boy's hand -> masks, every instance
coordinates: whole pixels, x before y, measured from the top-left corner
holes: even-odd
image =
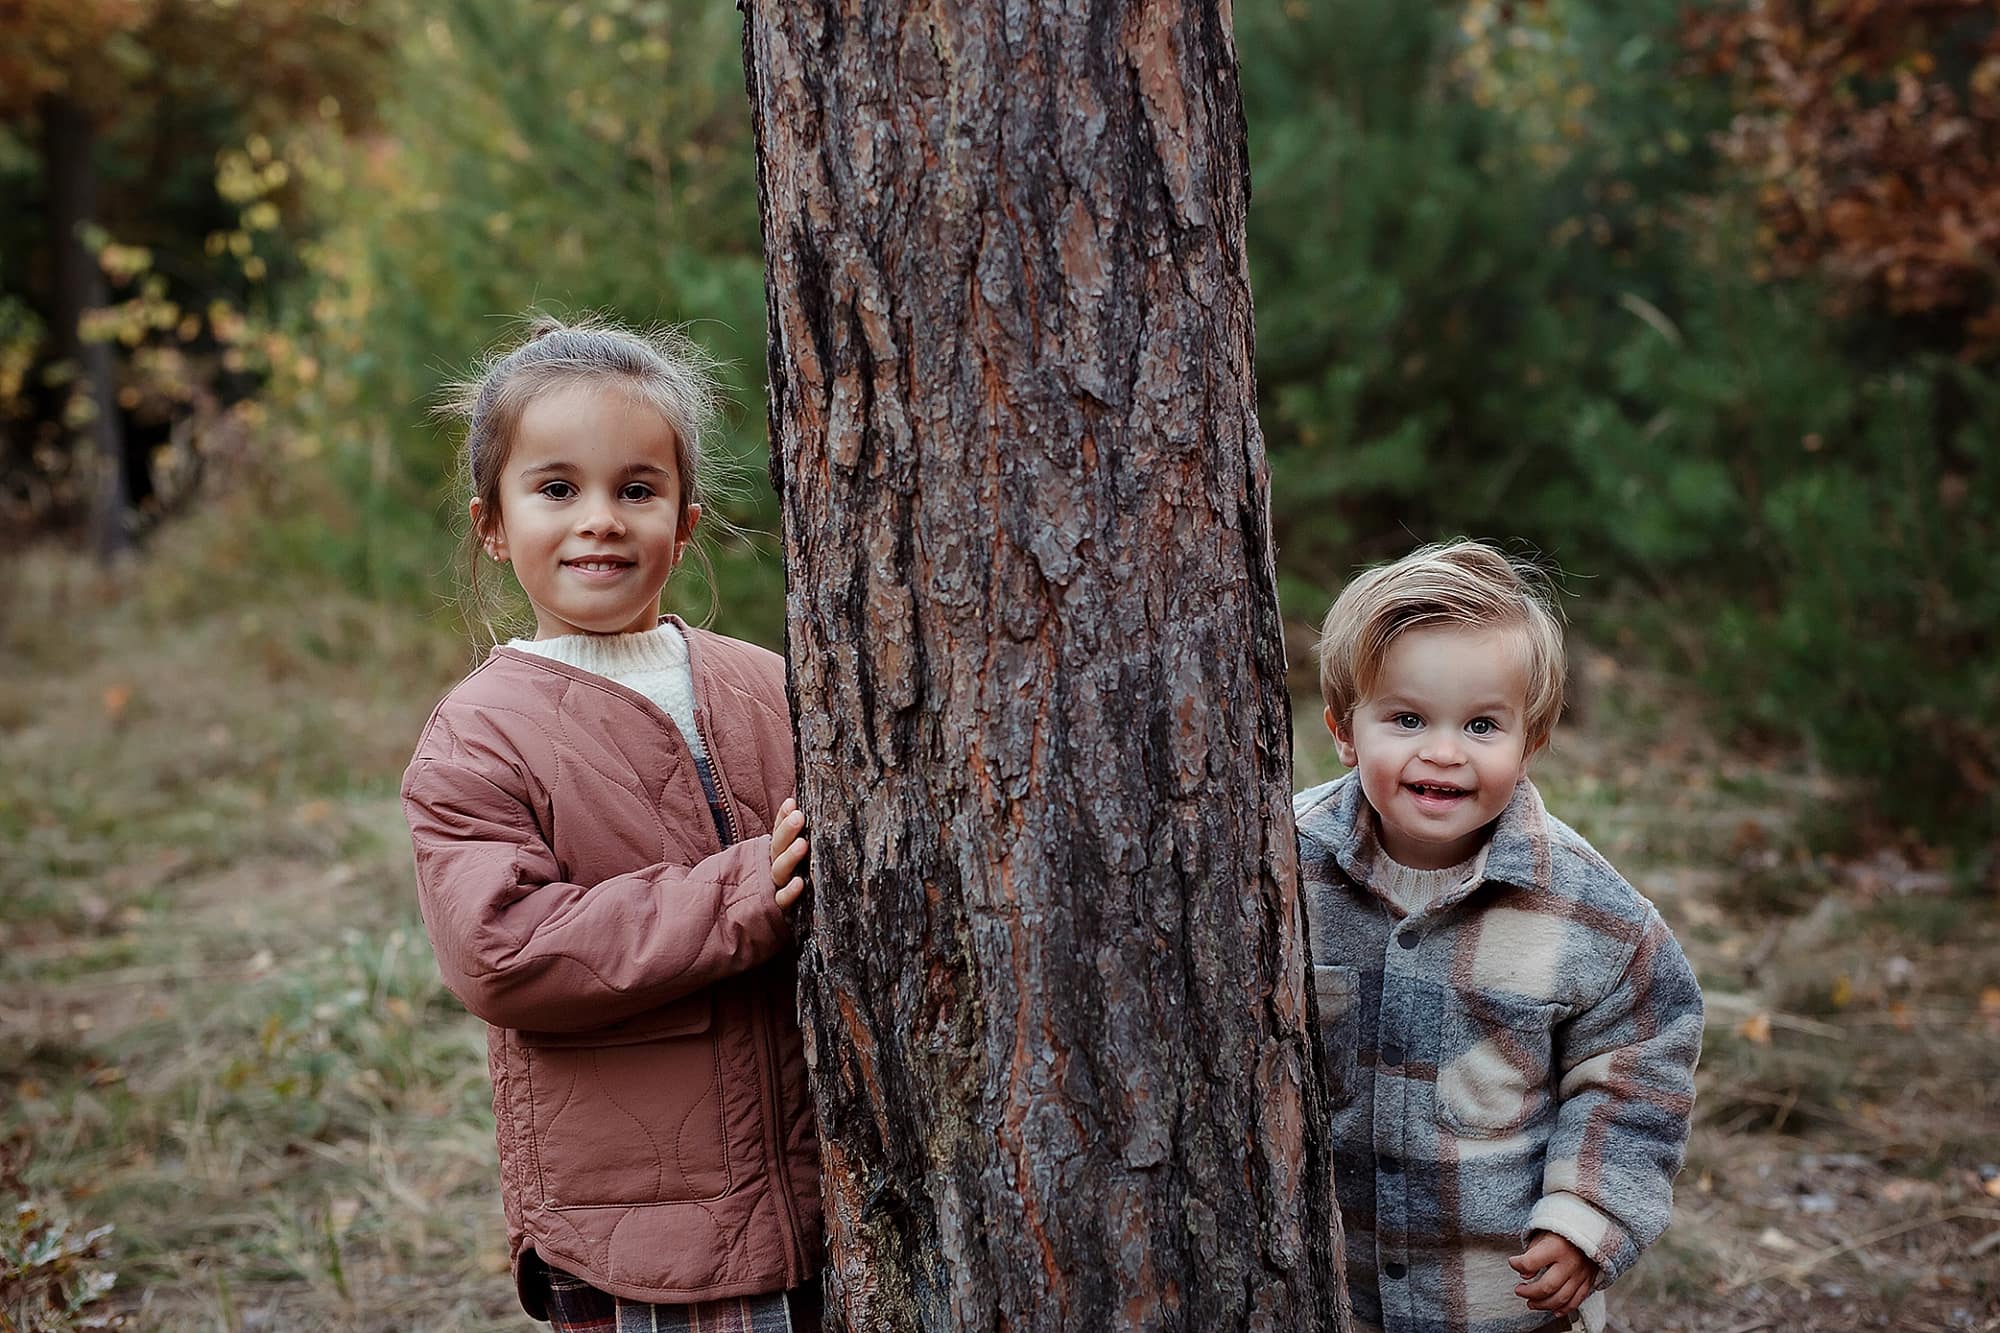
[[[805,833],[805,817],[793,798],[788,798],[780,805],[771,837],[771,874],[777,905],[782,909],[791,907],[803,894],[806,881],[798,873],[809,852],[809,843]]]
[[[1526,1279],[1513,1290],[1534,1309],[1566,1315],[1573,1314],[1594,1288],[1599,1267],[1571,1242],[1551,1232],[1536,1232],[1524,1252],[1509,1259],[1509,1264]]]

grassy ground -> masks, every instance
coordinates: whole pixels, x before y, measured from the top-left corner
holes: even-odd
[[[108,1295],[45,1326],[122,1313],[134,1328],[173,1330],[525,1330],[506,1276],[480,1032],[439,987],[415,912],[394,782],[430,703],[468,661],[450,625],[268,581],[223,519],[170,539],[144,575],[109,590],[81,563],[45,554],[14,562],[0,590],[0,976],[0,1313],[53,1308],[117,1274]],[[2000,1329],[2000,928],[1993,905],[1900,855],[1841,862],[1800,832],[1839,797],[1782,760],[1756,761],[1714,747],[1673,690],[1592,654],[1582,665],[1583,707],[1539,772],[1551,801],[1658,901],[1695,956],[1712,1004],[1696,1131],[1674,1231],[1614,1293],[1613,1320],[1625,1330]],[[1301,726],[1300,785],[1333,771],[1329,747]]]

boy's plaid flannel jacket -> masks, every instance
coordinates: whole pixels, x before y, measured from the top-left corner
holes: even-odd
[[[1367,886],[1381,850],[1359,782],[1351,775],[1295,796],[1302,874],[1335,1128],[1337,1185],[1345,1230],[1349,1284],[1358,1320],[1405,1333],[1526,1333],[1551,1321],[1512,1292],[1521,1278],[1506,1263],[1535,1229],[1561,1234],[1600,1265],[1600,1287],[1622,1274],[1669,1223],[1672,1181],[1683,1162],[1703,1021],[1702,998],[1685,956],[1655,909],[1580,836],[1547,813],[1533,784],[1524,778],[1494,828],[1481,877],[1406,919]],[[1585,1309],[1587,1327],[1602,1321],[1600,1297]]]

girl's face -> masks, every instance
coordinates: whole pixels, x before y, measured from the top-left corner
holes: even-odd
[[[1379,819],[1384,849],[1394,861],[1415,869],[1440,869],[1459,864],[1477,851],[1487,826],[1503,812],[1534,754],[1526,739],[1527,653],[1520,630],[1476,629],[1452,626],[1410,629],[1391,641],[1370,697],[1358,703],[1346,728],[1327,710],[1341,762],[1358,770],[1363,791]]]
[[[510,563],[536,614],[536,639],[581,633],[612,634],[648,630],[657,623],[660,594],[693,532],[700,506],[682,508],[674,431],[658,413],[637,396],[616,387],[585,383],[558,387],[532,400],[521,416],[498,489],[498,513],[487,515],[476,497],[470,513],[487,553]]]

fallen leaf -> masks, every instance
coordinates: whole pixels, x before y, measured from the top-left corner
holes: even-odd
[[[1747,1018],[1736,1027],[1737,1034],[1756,1045],[1769,1046],[1772,1039],[1772,1025],[1770,1015],[1765,1012],[1759,1012]]]
[[[1853,985],[1851,980],[1845,973],[1837,976],[1831,990],[1830,1003],[1837,1009],[1845,1009],[1853,1000]]]
[[[1893,1025],[1900,1031],[1908,1032],[1914,1028],[1914,1016],[1907,1003],[1897,1000],[1890,1003],[1887,1011]]]
[[[1801,1247],[1798,1243],[1775,1227],[1767,1227],[1757,1238],[1757,1244],[1765,1248],[1786,1253],[1797,1252]]]
[[[111,722],[117,723],[122,721],[127,711],[133,695],[132,687],[125,684],[114,684],[104,689],[101,696],[103,710]]]

